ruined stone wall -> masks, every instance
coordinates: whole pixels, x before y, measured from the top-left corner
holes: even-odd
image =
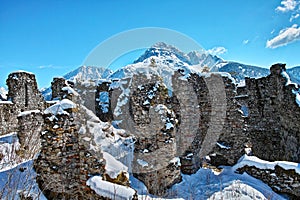
[[[83,105],[94,113],[99,117],[101,121],[108,122],[106,121],[111,121],[112,117],[112,109],[110,109],[110,105],[107,106],[108,110],[108,112],[107,113],[103,112],[103,109],[101,109],[102,105],[106,106],[100,100],[100,92],[109,92],[109,82],[104,82],[101,84],[97,85],[97,81],[91,81],[91,80],[84,82],[78,81],[74,83],[63,78],[53,78],[53,81],[51,82],[52,96],[52,100],[60,100],[66,98]],[[62,90],[63,87],[71,87],[75,92],[79,94],[80,98],[78,98],[68,92],[68,90]]]
[[[240,110],[240,106],[239,102],[235,100],[236,92],[236,87],[234,82],[229,78],[224,75],[220,81],[223,80],[223,91],[215,91],[214,98],[224,99],[216,103],[212,104],[212,110],[210,113],[204,112],[206,114],[203,115],[204,119],[209,117],[211,121],[209,123],[211,127],[211,123],[212,124],[217,127],[217,128],[213,128],[209,127],[211,132],[207,131],[205,137],[209,137],[208,133],[209,135],[218,130],[215,130],[219,127],[219,135],[212,149],[209,154],[211,161],[210,161],[212,165],[217,166],[226,164],[227,165],[234,165],[238,160],[245,152],[244,150],[245,146],[248,142],[248,134],[245,129],[244,119]],[[219,90],[214,88],[209,90],[210,94],[214,90]],[[200,127],[207,126],[206,124],[200,123]],[[213,84],[215,83],[208,82],[206,78],[206,84]],[[209,80],[215,82],[215,78]],[[205,148],[202,143],[201,148]],[[223,92],[223,95],[218,95]]]
[[[44,125],[44,120],[42,114],[42,112],[38,110],[33,110],[31,111],[27,111],[23,112],[18,115],[18,129],[17,134],[20,144],[20,148],[17,153],[18,153],[18,155],[26,159],[30,159],[34,157],[37,153],[39,153],[41,146],[40,137],[40,133],[42,132]]]
[[[121,118],[125,117],[124,123],[130,132],[136,136],[135,148],[134,153],[133,172],[134,176],[145,183],[151,193],[159,195],[163,194],[167,188],[179,181],[181,179],[179,166],[171,162],[176,156],[176,142],[175,140],[176,128],[178,121],[176,118],[176,106],[173,105],[175,97],[172,98],[168,96],[168,91],[159,78],[154,76],[150,79],[148,79],[142,75],[134,75],[131,81],[131,89],[127,106],[122,112],[126,109],[128,112],[126,116],[122,115]],[[140,162],[145,162],[148,164],[144,165]]]
[[[96,93],[96,87],[97,87],[95,82],[85,83],[77,82],[74,86],[74,88],[79,94],[81,98],[80,99],[80,103],[90,110],[94,113],[96,113],[95,103]]]
[[[40,152],[39,156],[34,162],[35,169],[37,173],[37,181],[41,189],[47,198],[52,199],[107,199],[98,195],[86,185],[86,181],[93,175],[104,175],[105,161],[99,147],[95,144],[93,135],[88,128],[82,127],[88,125],[92,126],[88,120],[94,120],[93,123],[100,123],[100,121],[90,115],[88,110],[83,106],[77,104],[77,108],[66,110],[69,114],[51,116],[43,113],[46,106],[51,106],[53,102],[46,104],[37,89],[34,75],[24,72],[10,73],[7,83],[9,87],[9,101],[1,102],[0,107],[0,126],[1,134],[6,134],[16,130],[20,144],[20,148],[17,153],[21,157],[27,159],[32,159],[36,154]],[[80,98],[76,93],[71,93],[67,90],[61,89],[64,87],[71,87],[70,83],[66,83],[64,79],[55,79],[53,82],[54,97],[59,99],[68,98],[75,102],[80,104]],[[129,184],[129,181],[125,175],[121,180],[112,179],[112,182],[119,181],[118,184]]]
[[[80,114],[76,111],[68,110],[71,116],[65,115],[56,115],[56,119],[52,121],[48,118],[51,116],[45,116],[45,128],[43,132],[41,132],[41,139],[42,147],[39,156],[34,163],[35,169],[37,173],[37,183],[47,198],[54,199],[103,199],[94,193],[86,183],[86,181],[93,175],[104,175],[105,160],[101,159],[103,157],[101,153],[90,152],[83,142],[84,141],[81,137],[79,131],[80,127],[77,120],[73,118],[79,119],[75,116]]]
[[[63,89],[62,88],[67,86],[67,81],[63,78],[55,77],[51,83],[52,96],[52,100],[57,99],[63,99],[66,94],[66,92],[61,90]]]
[[[12,132],[16,132],[17,130],[17,123],[18,125],[17,117],[17,113],[15,109],[15,105],[12,102],[8,101],[6,102],[1,102],[0,105],[0,135],[4,135],[9,133]]]
[[[196,172],[202,163],[205,156],[209,154],[211,164],[216,166],[223,165],[233,165],[244,153],[244,145],[247,141],[247,134],[244,129],[244,120],[239,110],[241,105],[233,98],[236,96],[235,85],[230,78],[216,74],[212,74],[206,77],[192,74],[188,80],[191,85],[193,90],[187,89],[187,83],[175,78],[176,84],[178,88],[181,116],[181,125],[177,134],[182,141],[178,141],[177,145],[183,149],[179,155],[181,156],[182,172],[190,174]],[[224,146],[222,149],[220,145]]]
[[[150,79],[142,75],[134,75],[130,81],[130,92],[128,102],[122,109],[122,114],[114,119],[122,119],[121,127],[128,131],[136,137],[133,171],[135,176],[144,182],[152,194],[162,195],[166,189],[181,179],[180,172],[191,174],[196,172],[201,166],[203,159],[206,155],[214,155],[211,162],[215,165],[234,164],[244,153],[244,145],[247,141],[247,136],[244,130],[243,119],[242,115],[239,111],[240,105],[233,97],[236,95],[234,83],[229,79],[218,74],[207,77],[203,77],[196,74],[191,74],[188,80],[181,79],[181,72],[176,72],[172,78],[172,87],[170,91],[163,85],[159,77],[152,76]],[[170,165],[170,161],[175,158],[180,158],[181,166],[180,168],[174,163]],[[217,142],[228,147],[227,149],[221,148],[216,144]],[[116,107],[117,100],[112,99],[112,108]],[[142,166],[138,161],[145,161],[148,166]],[[165,117],[162,110],[158,109],[157,105],[165,109]],[[167,128],[166,123],[173,128]],[[208,149],[207,153],[202,149]],[[219,135],[214,135],[216,131]]]
[[[245,104],[248,108],[250,114],[245,119],[245,123],[247,126],[247,130],[252,146],[253,154],[263,159],[272,161],[279,160],[287,160],[295,162],[300,162],[300,125],[299,123],[300,109],[296,102],[296,97],[291,90],[296,90],[295,85],[287,85],[287,79],[281,74],[285,72],[285,65],[278,64],[271,67],[271,73],[269,76],[258,79],[246,79],[246,84],[245,88],[239,90],[244,97],[241,101],[241,104]]]
[[[119,175],[117,179],[110,178],[105,172],[105,161],[100,147],[95,144],[93,129],[93,125],[101,121],[89,113],[91,112],[82,105],[81,97],[74,93],[69,93],[62,88],[66,87],[70,87],[69,82],[67,85],[64,79],[54,79],[52,88],[55,92],[54,98],[63,99],[67,98],[73,102],[76,107],[71,109],[65,109],[66,114],[55,114],[55,108],[53,113],[52,107],[50,108],[51,112],[43,115],[44,119],[44,125],[43,129],[40,133],[41,143],[41,151],[38,157],[34,162],[34,167],[37,174],[37,182],[44,194],[49,199],[106,199],[96,194],[86,183],[89,178],[95,175],[103,176],[107,180],[118,184],[129,185],[129,181],[126,176]],[[79,92],[79,88],[73,87],[76,88]]]
[[[20,113],[24,111],[35,110],[44,110],[45,106],[45,102],[42,96],[38,90],[37,84],[36,82],[35,75],[30,73],[24,72],[17,72],[9,74],[8,78],[6,82],[8,87],[8,101],[0,102],[0,135],[4,135],[11,132],[15,132],[19,131],[19,125],[24,125],[21,123],[28,123],[24,121],[17,122],[19,121],[17,117]],[[35,125],[30,128],[34,132]]]
[[[6,82],[8,87],[8,100],[11,100],[13,104],[14,102],[16,112],[21,112],[27,110],[34,110],[39,109],[43,110],[45,107],[45,103],[43,98],[41,94],[38,89],[37,84],[35,77],[35,75],[30,73],[24,72],[16,72],[9,74],[8,78]]]
[[[163,194],[163,190],[181,177],[173,176],[178,171],[170,171],[164,174],[165,182],[158,182],[161,178],[160,171],[163,167],[159,168],[152,165],[153,159],[159,163],[167,163],[172,157],[180,157],[181,165],[181,172],[189,174],[196,172],[204,161],[214,166],[225,165],[234,165],[243,154],[253,154],[263,159],[270,160],[286,160],[299,162],[300,151],[299,134],[300,127],[298,122],[299,108],[295,101],[295,96],[292,91],[294,86],[286,85],[287,81],[281,74],[285,69],[282,65],[273,65],[269,76],[258,79],[246,79],[246,86],[238,89],[230,77],[219,74],[211,74],[207,76],[200,76],[196,74],[191,74],[187,81],[180,78],[182,72],[175,72],[172,78],[172,96],[168,96],[168,92],[163,92],[163,87],[153,90],[153,86],[160,81],[158,77],[146,78],[141,75],[132,77],[127,86],[130,90],[129,101],[122,109],[122,114],[115,119],[123,119],[120,127],[135,135],[137,140],[135,144],[135,176],[144,182],[153,194]],[[173,118],[177,122],[169,133],[162,129],[163,125],[160,121],[162,115],[156,115],[153,109],[159,104],[167,107],[173,114]],[[168,147],[159,143],[166,135],[170,135],[174,143]],[[153,168],[142,167],[136,163],[137,159],[147,162]],[[116,99],[111,99],[112,109],[116,107],[118,95]],[[206,155],[210,156],[209,160],[202,160]],[[123,96],[121,91],[112,92]],[[149,93],[155,97],[149,100]],[[160,137],[160,133],[164,133],[164,137]],[[167,153],[170,157],[165,157]],[[162,150],[166,147],[166,151]]]
[[[260,169],[253,166],[245,166],[236,170],[240,173],[244,173],[245,172],[250,175],[256,178],[261,180],[267,184],[276,192],[286,194],[291,198],[289,199],[298,199],[300,196],[300,174],[296,173],[294,169],[287,170],[277,165],[276,164],[275,169]]]

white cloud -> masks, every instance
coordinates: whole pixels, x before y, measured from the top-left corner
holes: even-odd
[[[275,29],[274,28],[271,32],[271,34],[274,34],[275,33]]]
[[[36,68],[40,69],[60,69],[65,67],[61,66],[58,66],[50,64],[51,65],[41,65]]]
[[[291,16],[290,21],[291,22],[295,19],[297,19],[300,15],[299,13],[296,14]]]
[[[281,2],[281,6],[278,6],[276,9],[276,11],[283,12],[293,11],[295,9],[299,2],[296,0],[282,0]]]
[[[249,40],[243,40],[243,44],[246,45],[249,43]]]
[[[227,52],[227,49],[223,47],[215,47],[206,51],[209,52],[207,53],[214,55],[219,55],[223,54]]]
[[[277,48],[281,46],[284,46],[290,43],[294,42],[298,40],[300,40],[300,27],[297,26],[299,25],[294,24],[293,26],[285,29],[281,30],[277,36],[272,39],[267,41],[266,43],[266,47],[269,48],[273,48],[271,49]]]
[[[53,66],[51,65],[42,65],[37,67],[40,69],[49,68],[50,68]]]

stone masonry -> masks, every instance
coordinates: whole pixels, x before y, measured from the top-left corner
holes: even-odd
[[[20,112],[34,110],[43,110],[45,107],[45,103],[43,98],[38,89],[35,77],[35,75],[30,73],[24,72],[15,72],[10,74],[9,74],[8,78],[6,82],[8,87],[8,100],[0,103],[0,135],[4,135],[13,132],[17,132],[19,124],[17,117],[20,113]]]
[[[101,152],[90,152],[87,147],[79,132],[79,128],[77,118],[81,111],[74,109],[66,110],[70,115],[56,115],[55,120],[51,120],[51,116],[45,115],[45,128],[41,134],[41,141],[42,147],[38,158],[34,161],[34,166],[37,173],[37,182],[44,194],[49,199],[104,199],[99,196],[86,185],[86,181],[93,175],[103,175],[104,173],[105,161],[102,156]]]
[[[246,86],[237,88],[234,82],[228,77],[221,74],[209,74],[203,77],[192,73],[184,81],[182,71],[175,72],[172,78],[173,91],[169,92],[159,77],[154,76],[150,79],[139,74],[119,81],[127,83],[122,85],[123,89],[128,89],[129,93],[125,95],[119,87],[111,87],[109,83],[95,87],[91,92],[96,92],[95,98],[88,102],[97,102],[94,106],[96,114],[107,121],[120,120],[119,127],[134,135],[136,139],[132,172],[139,179],[144,182],[152,194],[163,195],[167,189],[180,180],[180,172],[190,174],[196,172],[204,161],[214,166],[225,165],[234,165],[245,152],[245,147],[252,149],[252,154],[260,158],[271,161],[284,160],[300,163],[300,126],[299,122],[300,108],[295,99],[295,93],[299,93],[298,85],[290,84],[285,74],[285,64],[275,64],[270,68],[271,74],[259,79],[246,78]],[[47,116],[38,112],[45,109],[45,103],[41,95],[38,91],[34,75],[26,72],[17,72],[9,75],[7,83],[9,89],[8,100],[0,103],[0,135],[12,132],[17,132],[21,143],[20,154],[25,155],[28,148],[32,144],[27,142],[29,137],[36,138],[38,132],[41,138],[41,152],[39,157],[35,163],[39,184],[49,198],[68,199],[78,199],[83,198],[98,199],[85,183],[88,177],[95,174],[104,174],[105,162],[98,151],[89,151],[89,141],[80,138],[80,123],[86,118],[84,108],[77,105],[77,109],[67,110],[70,115]],[[285,193],[293,197],[299,197],[297,190],[298,176],[288,170],[278,169],[270,172],[247,168],[240,170],[247,172],[271,185],[276,184],[274,190]],[[63,80],[58,79],[53,81],[53,98],[70,98],[77,103],[81,102],[79,98],[60,89],[67,85],[72,87]],[[109,101],[105,100],[104,105],[108,110],[107,114],[99,110],[99,100],[107,97]],[[277,185],[268,174],[277,174]],[[49,185],[45,185],[45,180],[52,176]],[[289,190],[285,187],[290,185],[296,188]],[[122,112],[117,115],[115,111],[120,108]],[[124,103],[121,107],[116,104],[120,102]],[[128,100],[126,104],[121,98]],[[37,140],[36,146],[40,145]],[[292,182],[287,181],[292,178]]]
[[[43,111],[45,107],[45,102],[41,94],[38,90],[35,75],[27,72],[16,72],[9,74],[6,82],[8,87],[7,101],[2,101],[0,104],[0,135],[4,135],[13,132],[17,132],[20,144],[20,148],[17,153],[23,158],[32,159],[34,155],[39,152],[40,147],[39,132],[42,130],[43,122],[41,111]]]
[[[137,141],[135,147],[135,160],[133,165],[137,166],[134,175],[145,183],[151,193],[161,195],[169,187],[180,178],[176,171],[169,171],[160,176],[160,170],[165,167],[172,157],[179,157],[181,162],[181,172],[190,174],[196,172],[204,161],[208,162],[203,156],[209,155],[209,164],[216,166],[223,165],[234,165],[245,152],[245,148],[252,148],[252,154],[266,160],[286,160],[299,162],[300,150],[300,138],[298,118],[300,109],[296,102],[294,92],[298,89],[293,85],[287,85],[288,80],[284,77],[285,65],[277,64],[272,66],[270,75],[260,79],[246,79],[246,86],[242,88],[237,88],[234,82],[229,78],[221,74],[212,74],[208,76],[200,76],[196,74],[191,74],[187,81],[181,79],[181,71],[175,72],[172,78],[173,88],[173,96],[169,96],[160,89],[153,91],[153,85],[159,83],[159,77],[150,79],[134,76],[129,80],[127,86],[130,90],[128,103],[122,107],[122,115],[114,116],[114,120],[127,119],[118,125],[136,136]],[[175,142],[168,149],[168,153],[162,151],[165,147],[159,145],[160,138],[159,133],[167,133],[163,131],[164,123],[159,122],[162,116],[153,111],[157,105],[164,105],[170,112],[174,113],[173,120],[176,121],[170,133]],[[110,103],[112,110],[116,108],[117,100],[113,98]],[[139,165],[137,159],[147,162],[148,167]],[[161,99],[160,101],[149,99],[149,93],[153,93],[154,99]],[[112,93],[121,94],[117,87]],[[158,166],[152,164],[154,160],[163,166]],[[170,157],[165,157],[167,153]]]
[[[271,67],[271,73],[269,76],[258,79],[246,79],[246,86],[243,88],[239,88],[239,95],[237,99],[243,105],[247,106],[249,111],[249,116],[245,117],[245,123],[249,139],[252,144],[252,148],[253,154],[263,159],[271,161],[280,160],[286,160],[300,163],[300,125],[299,120],[300,112],[300,108],[297,104],[293,92],[297,91],[296,85],[292,84],[287,85],[288,81],[283,75],[285,72],[285,64],[276,64]]]
[[[275,169],[264,169],[264,170],[257,168],[253,166],[245,166],[236,170],[240,173],[244,173],[245,172],[250,175],[256,178],[261,180],[269,185],[274,191],[279,193],[286,194],[290,197],[291,200],[298,199],[299,199],[300,193],[300,174],[296,173],[295,170],[287,170],[277,165],[276,164]]]

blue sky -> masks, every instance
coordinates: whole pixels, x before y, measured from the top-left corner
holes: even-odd
[[[300,16],[300,5],[299,0],[270,0],[266,1],[258,0],[245,1],[235,0],[204,0],[186,1],[170,0],[134,1],[114,0],[110,1],[82,0],[38,0],[34,1],[0,0],[0,85],[4,85],[8,73],[20,69],[36,73],[38,81],[40,87],[48,86],[54,76],[62,75],[80,66],[86,57],[97,45],[116,34],[132,29],[147,27],[160,27],[175,30],[192,38],[204,48],[208,50],[222,50],[220,56],[226,60],[238,61],[242,63],[267,67],[276,62],[285,62],[288,67],[295,66],[300,66]]]

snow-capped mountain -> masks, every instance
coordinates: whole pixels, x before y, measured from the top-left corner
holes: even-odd
[[[192,51],[187,54],[190,60],[191,64],[196,65],[198,65],[212,67],[219,63],[223,62],[223,59],[215,55],[210,54],[204,51],[198,52],[200,51]]]
[[[182,63],[185,63],[189,65],[199,65],[197,66],[202,67],[206,66],[210,68],[223,61],[220,57],[209,54],[209,53],[202,49],[198,51],[192,51],[188,53],[185,53],[181,51],[175,47],[171,45],[166,44],[162,42],[160,42],[153,45],[153,46],[146,50],[144,54],[139,57],[134,63],[142,62],[143,61],[153,56],[163,58],[167,61],[166,62],[174,63],[174,65],[182,65]],[[175,57],[181,61],[179,62],[175,62],[175,64],[171,57]]]
[[[200,64],[193,65],[192,63],[196,63],[196,59],[192,62],[190,57],[176,48],[170,45],[163,43],[157,43],[150,48],[146,50],[144,54],[139,57],[134,63],[119,69],[110,76],[109,75],[109,79],[116,79],[131,78],[135,75],[141,74],[146,76],[150,79],[154,77],[161,77],[166,87],[172,92],[172,76],[174,72],[180,70],[181,74],[186,75],[185,78],[192,73],[202,73],[204,67]],[[214,67],[212,65],[208,67]],[[201,55],[199,54],[193,54],[196,55]],[[204,58],[206,56],[203,54]]]
[[[7,92],[8,93],[6,89],[4,87],[0,87],[0,100],[6,100],[7,96]]]
[[[227,72],[231,74],[236,80],[237,84],[238,83],[242,82],[245,78],[245,77],[258,78],[269,75],[269,69],[259,67],[255,66],[242,64],[237,62],[226,62],[228,63],[224,63],[218,70],[221,72]]]
[[[228,61],[230,62],[226,62],[218,64],[218,71],[222,72],[226,72],[230,73],[233,78],[235,78],[237,83],[242,83],[246,77],[254,78],[258,78],[266,76],[270,74],[270,73],[269,69],[251,65],[247,65],[236,62],[234,62]],[[286,70],[290,77],[292,82],[294,82],[300,84],[300,66],[296,67],[290,68]]]
[[[237,83],[242,83],[245,77],[258,78],[269,75],[269,69],[260,67],[259,66],[249,65],[231,61],[226,61],[219,57],[208,53],[208,52],[202,49],[196,51],[192,51],[188,53],[184,53],[175,47],[171,45],[166,44],[161,42],[155,44],[151,47],[145,51],[145,53],[138,58],[133,64],[141,63],[150,58],[155,58],[156,62],[165,64],[171,67],[190,66],[197,71],[202,71],[204,67],[208,67],[212,71],[227,72],[231,74],[233,78],[235,78]],[[300,84],[300,66],[287,69],[287,72],[290,76],[292,81]],[[112,76],[116,77],[120,70]]]
[[[63,78],[65,78],[65,79],[76,83],[80,82],[81,83],[88,81],[94,80],[95,81],[100,79],[104,79],[111,75],[112,73],[112,71],[110,69],[101,67],[87,66],[82,66],[64,75]],[[46,101],[51,99],[51,94],[52,92],[50,87],[46,88],[43,88],[40,90]]]
[[[216,68],[215,66],[225,61],[222,58],[212,55],[207,52],[203,50],[186,53],[183,52],[171,45],[166,44],[161,42],[155,44],[149,48],[136,60],[131,64],[119,69],[110,76],[108,77],[111,79],[118,79],[126,77],[132,77],[133,74],[137,74],[141,73],[146,74],[154,74],[160,76],[164,79],[164,83],[169,87],[171,84],[171,80],[168,80],[174,72],[180,69],[184,74],[195,73],[200,73],[203,71],[204,67],[208,67],[209,69]]]
[[[269,70],[261,67],[239,63],[238,62],[226,61],[219,57],[208,53],[208,52],[202,49],[198,51],[193,51],[186,53],[171,45],[162,42],[158,42],[149,48],[136,60],[131,64],[123,67],[114,72],[109,69],[99,67],[87,66],[82,66],[70,72],[63,76],[66,79],[75,82],[83,82],[91,80],[108,79],[118,79],[133,75],[134,74],[143,73],[147,71],[147,73],[153,73],[162,77],[163,77],[165,83],[169,89],[171,80],[167,80],[173,72],[181,68],[187,74],[191,72],[200,73],[203,71],[204,67],[208,67],[211,71],[218,72],[216,71],[230,73],[237,83],[243,84],[245,77],[258,78],[269,75]],[[295,67],[286,70],[290,76],[292,81],[300,84],[300,67]],[[51,88],[46,88],[40,91],[47,100],[51,98]],[[149,68],[150,65],[160,66],[156,68]],[[154,61],[156,63],[150,63]]]
[[[70,72],[63,76],[66,79],[71,81],[76,82],[78,81],[83,82],[87,80],[96,80],[106,78],[113,72],[109,69],[104,68],[102,67],[86,66],[82,66]]]

